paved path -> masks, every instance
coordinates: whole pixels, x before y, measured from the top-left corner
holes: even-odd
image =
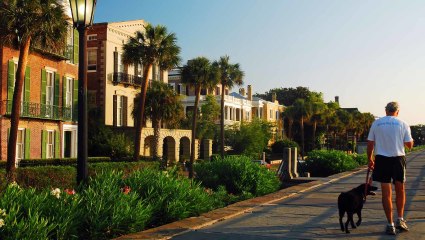
[[[408,156],[407,169],[407,182],[406,186],[407,198],[405,216],[412,231],[398,234],[396,237],[383,234],[386,222],[384,213],[381,204],[381,192],[379,188],[376,196],[369,196],[363,210],[363,222],[361,226],[352,230],[350,235],[344,233],[339,229],[337,206],[337,198],[340,192],[349,190],[365,181],[366,168],[332,176],[328,178],[296,186],[282,190],[277,193],[235,204],[228,207],[211,212],[195,218],[191,218],[140,233],[126,236],[119,239],[163,239],[186,240],[235,240],[240,239],[244,240],[301,239],[409,239],[420,240],[425,238],[425,151],[412,153]]]

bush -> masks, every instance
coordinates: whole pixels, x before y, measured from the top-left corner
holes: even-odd
[[[299,148],[298,144],[294,141],[287,139],[282,139],[284,140],[279,140],[272,144],[271,147],[272,153],[279,154],[283,153],[285,148],[293,148],[295,147],[299,149]]]
[[[223,205],[216,199],[225,199],[223,191],[216,194],[210,191],[206,191],[198,184],[194,184],[188,179],[178,178],[176,171],[170,172],[161,172],[150,169],[146,169],[132,172],[126,179],[122,171],[109,171],[97,173],[96,177],[91,177],[87,186],[81,186],[77,193],[55,189],[44,189],[40,191],[33,188],[27,189],[10,184],[0,195],[0,219],[4,220],[5,225],[0,227],[0,240],[16,239],[109,239],[124,234],[143,230],[148,226],[155,226],[191,216],[197,215],[210,210],[214,207]]]
[[[176,168],[171,172],[160,172],[156,170],[146,169],[135,172],[125,179],[125,183],[133,190],[137,192],[142,198],[147,200],[152,205],[154,214],[151,220],[151,225],[155,226],[196,215],[209,211],[215,207],[214,199],[198,184],[193,183],[186,178],[181,178],[177,177]]]
[[[252,162],[250,158],[243,156],[228,156],[223,159],[217,158],[213,161],[208,161],[194,165],[196,174],[196,180],[201,181],[202,185],[207,188],[210,188],[216,191],[220,186],[224,186],[228,193],[239,195],[240,194],[250,194],[253,196],[258,196],[270,193],[276,191],[280,185],[279,181],[273,172],[271,172],[257,164]]]
[[[324,177],[345,171],[351,170],[359,166],[359,164],[353,157],[353,155],[349,155],[343,151],[331,150],[330,151],[326,150],[316,150],[309,152],[304,164],[306,169],[306,171],[310,172],[312,176],[319,177]]]

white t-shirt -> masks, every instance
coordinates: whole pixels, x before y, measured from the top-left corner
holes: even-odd
[[[396,117],[392,116],[385,116],[374,121],[372,125],[368,136],[368,140],[375,142],[375,147],[374,149],[375,155],[381,155],[389,157],[401,156],[405,155],[404,147],[404,143],[412,141],[411,131],[409,125]]]

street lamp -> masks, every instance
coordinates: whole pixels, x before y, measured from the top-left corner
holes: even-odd
[[[96,3],[96,0],[69,0],[74,27],[79,31],[79,59],[78,76],[79,80],[78,87],[78,140],[77,171],[77,183],[79,184],[86,181],[88,177],[87,156],[88,158],[87,143],[88,133],[87,110],[87,75],[85,70],[87,65],[87,60],[86,55],[87,51],[86,34],[86,28],[92,24],[94,15],[94,11]]]

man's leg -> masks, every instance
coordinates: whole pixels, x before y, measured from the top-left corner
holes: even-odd
[[[392,190],[391,183],[381,183],[382,197],[382,202],[384,210],[387,220],[389,224],[393,224],[392,205]]]
[[[397,181],[395,181],[396,202],[397,211],[398,215],[399,218],[403,218],[404,213],[405,199],[405,188],[404,183]]]

